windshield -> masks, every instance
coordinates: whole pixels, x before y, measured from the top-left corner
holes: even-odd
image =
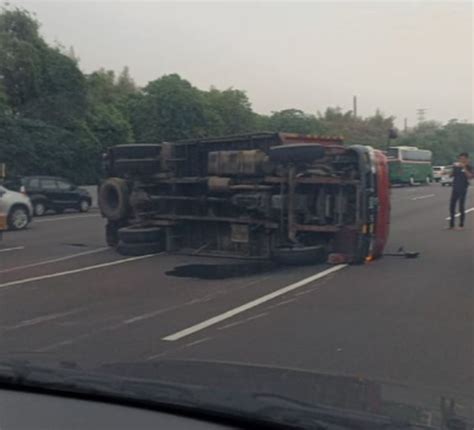
[[[260,404],[301,415],[296,402],[383,416],[427,417],[433,408],[439,412],[441,397],[455,400],[455,412],[464,415],[472,410],[474,332],[473,258],[474,198],[472,188],[474,145],[472,62],[472,5],[468,2],[174,2],[12,2],[0,7],[0,183],[17,192],[0,199],[0,362],[4,360],[113,378],[135,377],[144,382],[157,381],[209,389],[224,402],[240,392]],[[179,392],[169,388],[168,398],[179,401]],[[185,399],[196,407],[199,393]],[[72,388],[86,381],[75,376]],[[49,375],[56,384],[66,377]],[[126,390],[132,397],[143,391]]]

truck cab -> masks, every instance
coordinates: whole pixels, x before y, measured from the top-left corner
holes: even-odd
[[[336,262],[361,263],[381,256],[388,236],[389,214],[389,186],[387,160],[383,153],[368,146],[346,146],[340,137],[313,136],[284,133],[258,133],[243,135],[150,144],[120,145],[109,149],[103,160],[104,178],[99,188],[99,205],[103,216],[107,218],[106,241],[122,254],[137,255],[162,251],[231,256],[253,259],[270,259],[283,264],[310,264],[325,261]]]

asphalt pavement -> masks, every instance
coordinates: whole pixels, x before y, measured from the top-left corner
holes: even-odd
[[[155,361],[164,358],[194,359],[247,363],[355,375],[467,394],[471,394],[474,383],[474,298],[473,265],[474,191],[470,191],[465,231],[447,231],[447,209],[450,189],[433,184],[429,186],[393,189],[391,233],[387,251],[396,251],[399,247],[420,252],[418,259],[389,257],[361,266],[334,266],[276,267],[266,264],[256,265],[232,260],[164,254],[139,257],[122,257],[104,245],[104,222],[99,213],[50,215],[35,219],[27,231],[6,233],[0,245],[0,348],[4,356],[23,354],[76,362],[85,367],[120,361]]]

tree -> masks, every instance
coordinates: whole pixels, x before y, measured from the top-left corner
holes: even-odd
[[[207,132],[209,117],[206,113],[206,105],[202,92],[176,74],[164,76],[149,83],[144,89],[141,95],[133,99],[131,103],[132,107],[131,120],[137,141],[158,142],[165,140],[176,140],[195,137],[206,136]]]
[[[252,111],[251,105],[245,92],[231,88],[221,91],[213,87],[207,92],[202,92],[207,103],[207,108],[210,112],[208,114],[208,120],[209,128],[214,129],[208,134],[235,134],[249,132],[255,129],[256,126],[254,113]]]
[[[320,121],[313,115],[309,114],[297,109],[287,109],[277,112],[273,112],[271,116],[269,117],[268,122],[269,129],[273,131],[298,133],[303,134],[319,134],[321,127]]]
[[[7,95],[11,109],[14,113],[22,116],[41,120],[60,125],[69,124],[84,117],[86,105],[85,80],[76,63],[57,49],[49,47],[38,33],[39,24],[29,12],[19,9],[8,10],[4,9],[0,15],[0,81]]]

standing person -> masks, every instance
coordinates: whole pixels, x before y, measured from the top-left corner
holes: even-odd
[[[473,175],[473,170],[469,162],[469,155],[466,153],[461,153],[458,158],[458,162],[453,165],[453,169],[451,175],[453,177],[452,190],[450,202],[450,223],[449,228],[453,229],[455,225],[455,215],[457,203],[459,201],[460,222],[459,227],[461,230],[464,226],[465,216],[465,202],[470,179]]]

